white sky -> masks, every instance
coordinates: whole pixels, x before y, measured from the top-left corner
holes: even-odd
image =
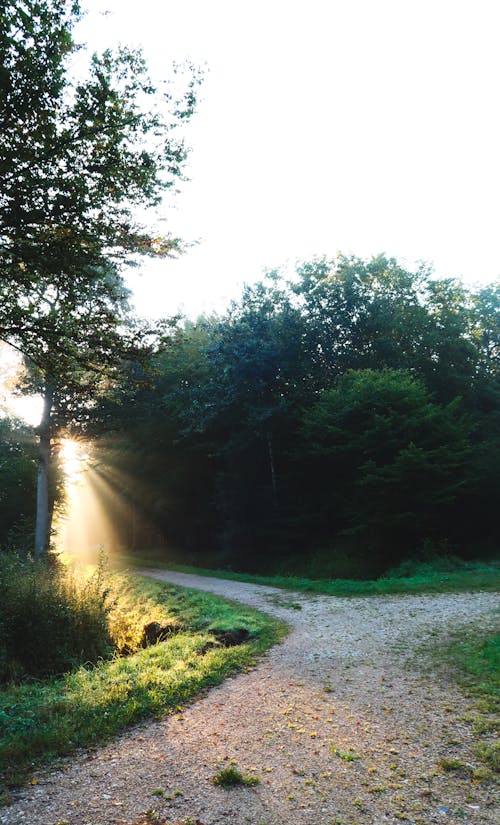
[[[137,309],[142,314],[169,315],[182,304],[189,314],[222,306],[228,297],[238,295],[241,282],[259,279],[262,269],[339,251],[365,256],[385,252],[411,265],[417,260],[433,261],[438,276],[463,276],[468,282],[491,281],[500,273],[498,250],[500,179],[499,37],[500,7],[498,0],[301,0],[81,0],[90,13],[77,34],[94,51],[120,42],[142,46],[154,75],[169,76],[171,63],[188,57],[209,67],[201,92],[203,100],[187,134],[190,145],[189,182],[165,209],[172,231],[203,242],[178,261],[144,266],[142,279],[133,278]]]

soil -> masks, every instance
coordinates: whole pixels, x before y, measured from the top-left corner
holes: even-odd
[[[466,695],[420,648],[456,627],[492,626],[498,597],[491,593],[345,598],[291,593],[262,586],[156,570],[147,573],[158,579],[207,590],[253,606],[285,620],[291,629],[286,639],[271,650],[252,671],[235,676],[187,707],[160,720],[137,725],[104,747],[85,751],[35,775],[32,784],[14,792],[11,806],[0,809],[1,825],[166,825],[363,825],[407,823],[496,823],[500,820],[494,784],[473,777],[480,764],[473,748],[477,741],[470,720],[478,701]],[[225,788],[213,784],[216,773],[234,762],[244,775],[259,777],[259,785]]]

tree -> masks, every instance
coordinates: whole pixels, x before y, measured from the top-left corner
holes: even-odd
[[[499,483],[497,455],[500,436],[495,339],[497,304],[489,289],[480,299],[453,281],[435,281],[426,267],[412,274],[391,259],[379,258],[369,261],[339,258],[336,262],[315,262],[300,269],[304,276],[290,287],[276,274],[249,289],[222,315],[189,322],[174,319],[149,372],[141,374],[135,363],[89,413],[90,424],[102,437],[101,469],[136,510],[144,506],[146,521],[156,529],[142,528],[143,543],[179,548],[211,566],[230,563],[245,569],[287,564],[312,575],[311,554],[318,551],[316,572],[338,574],[338,555],[343,545],[350,570],[368,570],[368,554],[375,575],[385,566],[417,552],[422,543],[450,540],[464,553],[479,554],[496,533],[494,502]],[[477,532],[486,540],[480,549]],[[126,522],[120,514],[118,528]]]
[[[458,280],[450,279],[441,280],[434,278],[429,267],[422,265],[414,272],[407,270],[394,259],[380,256],[368,260],[340,255],[334,260],[318,259],[298,268],[298,280],[291,286],[299,298],[306,325],[305,340],[319,391],[333,385],[336,378],[350,369],[410,369],[425,379],[426,384],[444,402],[459,395],[473,397],[480,370],[480,351],[472,329],[473,297]]]
[[[191,117],[195,104],[196,72],[192,72],[184,95],[178,100],[167,91],[160,92],[149,79],[142,55],[127,49],[92,57],[87,80],[71,81],[67,61],[75,47],[72,32],[80,16],[79,3],[60,0],[6,2],[0,24],[0,122],[0,336],[22,352],[33,367],[45,403],[40,429],[40,460],[36,554],[45,552],[50,524],[47,485],[47,471],[55,425],[76,408],[95,381],[88,374],[99,375],[118,360],[130,343],[122,333],[126,293],[122,277],[122,264],[135,254],[165,256],[180,250],[180,241],[146,231],[133,217],[136,206],[153,207],[182,174],[186,153],[182,137],[175,139],[173,129]]]
[[[299,454],[314,468],[314,477],[307,476],[307,485],[317,497],[324,533],[352,535],[371,552],[376,549],[386,562],[393,561],[391,554],[401,554],[401,547],[414,552],[426,539],[437,542],[453,537],[449,533],[454,531],[454,507],[471,476],[471,421],[463,413],[457,400],[446,405],[436,404],[422,382],[404,370],[350,371],[304,413]]]
[[[36,449],[34,436],[30,428],[20,422],[3,416],[0,420],[0,547],[8,546],[16,533],[23,546],[28,538],[24,533],[31,533],[35,515],[34,503],[30,494],[36,478]]]

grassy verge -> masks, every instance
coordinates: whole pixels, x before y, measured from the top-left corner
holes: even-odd
[[[500,589],[500,566],[496,564],[469,563],[464,565],[463,569],[447,572],[433,569],[431,564],[421,566],[421,570],[410,576],[383,577],[376,580],[352,580],[344,579],[322,580],[303,578],[295,576],[266,576],[241,573],[225,570],[216,570],[163,562],[150,558],[121,557],[124,563],[137,568],[149,566],[205,576],[273,586],[279,588],[297,591],[344,596],[433,593],[479,591],[496,591]]]
[[[122,648],[138,652],[101,662],[92,668],[81,667],[61,677],[6,687],[0,691],[0,779],[7,785],[21,781],[34,765],[45,759],[70,753],[76,748],[104,741],[127,725],[148,716],[159,716],[188,702],[212,685],[218,684],[229,675],[251,666],[255,658],[285,634],[284,627],[259,612],[205,593],[171,586],[136,576],[118,576],[113,583],[114,606],[110,617],[115,637],[122,637]],[[142,649],[137,649],[144,625],[151,620],[176,629],[166,640]],[[245,629],[250,635],[247,643],[233,647],[220,647],[211,631]]]
[[[471,698],[475,699],[474,707],[464,720],[471,724],[477,739],[474,749],[477,759],[482,763],[482,767],[474,769],[475,779],[489,779],[500,773],[500,743],[497,738],[500,727],[500,635],[498,631],[481,629],[475,627],[453,632],[444,644],[433,647],[429,652],[438,667],[446,666],[447,674],[463,688]],[[454,760],[448,760],[448,764],[443,767],[448,770],[464,768],[460,763],[453,764]]]

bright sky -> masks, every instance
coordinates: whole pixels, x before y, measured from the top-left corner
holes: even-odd
[[[172,230],[188,240],[199,238],[202,242],[179,261],[144,266],[142,279],[133,278],[136,307],[141,314],[169,315],[182,304],[189,314],[224,306],[228,297],[238,296],[241,283],[258,279],[263,269],[342,250],[364,256],[385,252],[413,265],[416,260],[433,261],[438,276],[462,276],[469,282],[493,281],[500,272],[498,249],[500,182],[500,110],[498,104],[500,3],[491,0],[236,0],[81,0],[90,13],[78,34],[94,51],[120,42],[142,46],[154,75],[169,76],[172,62],[188,58],[208,66],[200,107],[187,136],[192,149],[188,173],[190,178],[173,205],[164,207]]]

